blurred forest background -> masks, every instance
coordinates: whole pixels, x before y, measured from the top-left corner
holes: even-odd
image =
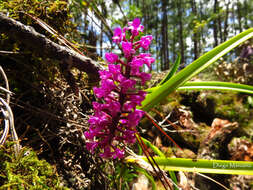
[[[113,47],[111,39],[112,34],[108,27],[113,28],[118,25],[123,26],[129,21],[137,17],[141,18],[146,34],[152,34],[154,38],[151,51],[157,57],[156,65],[153,65],[153,69],[157,71],[162,71],[170,68],[172,63],[174,63],[178,53],[182,55],[182,66],[187,65],[204,53],[246,29],[250,28],[253,24],[253,3],[249,0],[196,0],[177,0],[173,1],[165,0],[158,1],[154,0],[137,0],[133,1],[116,0],[112,1],[81,1],[81,5],[74,1],[71,9],[74,17],[74,21],[82,35],[81,41],[102,49],[96,51],[101,57],[106,50],[102,48],[108,48]],[[229,56],[232,60],[234,57]]]

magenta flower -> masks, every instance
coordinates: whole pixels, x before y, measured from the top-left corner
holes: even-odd
[[[128,117],[128,126],[131,127],[136,127],[138,124],[141,118],[143,117],[144,113],[143,111],[139,110],[135,110],[135,111],[129,114]]]
[[[113,41],[114,42],[118,44],[119,43],[122,41],[125,35],[125,33],[120,29],[122,28],[118,27],[114,29],[114,36],[112,37]]]
[[[129,99],[133,104],[137,105],[141,105],[141,103],[145,98],[146,92],[142,91],[137,92],[139,93],[133,95],[129,95]]]
[[[126,112],[130,112],[135,108],[137,104],[134,103],[130,101],[126,102],[123,106],[123,110]]]
[[[118,148],[115,149],[115,154],[113,156],[114,159],[119,158],[123,158],[124,156],[124,151]]]
[[[98,146],[98,143],[96,142],[87,142],[86,145],[87,150],[92,151],[90,152],[94,153],[94,149]],[[87,137],[86,136],[86,138],[87,138]]]
[[[106,60],[110,63],[112,64],[116,62],[117,62],[118,58],[118,55],[117,55],[113,53],[106,53],[105,56]]]
[[[141,79],[141,85],[145,85],[146,81],[149,81],[151,78],[151,74],[143,72],[141,72],[139,76]]]
[[[146,65],[150,68],[152,63],[156,62],[154,61],[156,60],[152,57],[151,56],[150,54],[146,53],[140,53],[138,57],[141,58],[142,58],[142,59]]]
[[[116,65],[110,64],[108,66],[109,70],[109,74],[110,73],[112,78],[113,78],[114,81],[119,81],[119,80],[122,76],[121,72],[121,68],[120,65]]]
[[[122,47],[124,54],[127,59],[129,57],[136,52],[135,51],[132,47],[133,47],[133,46],[131,42],[124,42],[123,40],[122,45]]]
[[[141,47],[145,49],[146,51],[148,49],[150,44],[152,40],[152,36],[150,35],[146,36],[141,37],[140,42]]]
[[[130,62],[131,67],[132,67],[131,71],[131,75],[138,75],[140,73],[140,69],[143,65],[144,64],[144,60],[142,59],[140,59],[136,57],[134,57],[132,61],[133,62]]]
[[[133,36],[138,36],[139,34],[139,32],[143,32],[144,27],[142,26],[139,18],[135,18],[132,22],[128,22],[129,28],[128,26],[129,31],[130,29]]]
[[[114,31],[113,41],[121,45],[124,56],[127,59],[121,60],[115,53],[106,53],[105,57],[108,63],[108,70],[99,71],[101,82],[100,87],[94,87],[93,89],[95,96],[101,101],[97,102],[93,102],[94,115],[88,120],[89,124],[89,131],[84,132],[87,141],[86,148],[93,153],[98,153],[103,158],[107,158],[120,159],[124,157],[125,152],[123,144],[133,144],[136,140],[135,135],[137,126],[144,114],[143,111],[136,109],[136,105],[141,105],[141,103],[145,98],[147,92],[139,90],[138,91],[137,84],[145,85],[145,82],[151,78],[150,74],[141,71],[144,64],[150,67],[155,60],[150,54],[144,53],[137,54],[136,52],[139,48],[148,49],[152,39],[152,36],[147,36],[141,37],[140,41],[134,42],[136,36],[139,35],[139,32],[143,32],[143,27],[140,22],[140,19],[137,18],[127,24],[130,25],[122,30],[122,29],[118,27]],[[127,40],[125,35],[126,30],[130,31],[132,35]]]
[[[106,97],[109,93],[110,95],[110,92],[116,88],[116,85],[115,85],[113,80],[111,79],[106,79],[102,80],[101,84],[101,88],[94,87],[94,90],[93,88],[95,95],[99,98]]]
[[[122,91],[123,93],[127,93],[127,91],[132,89],[133,91],[134,87],[135,83],[136,85],[136,81],[131,79],[127,79],[125,80],[121,83]]]

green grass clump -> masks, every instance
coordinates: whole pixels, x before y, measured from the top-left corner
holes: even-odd
[[[21,150],[18,156],[16,158],[13,149],[13,143],[7,142],[4,146],[0,146],[0,190],[10,189],[14,190],[18,189],[23,190],[27,189],[32,190],[40,190],[49,189],[47,190],[53,189],[62,190],[69,189],[61,186],[59,178],[51,165],[44,160],[39,160],[35,152],[28,148],[24,147]]]

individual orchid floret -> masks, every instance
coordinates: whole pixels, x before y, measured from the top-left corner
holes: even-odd
[[[123,81],[122,81],[121,85],[122,91],[123,93],[127,93],[128,90],[134,89],[134,85],[136,84],[136,81],[131,79],[127,79]]]
[[[121,73],[121,69],[120,65],[109,64],[108,66],[109,72],[107,72],[111,74],[111,78],[115,81],[120,82],[121,78],[123,77]]]
[[[125,57],[128,58],[135,53],[135,50],[133,48],[133,44],[130,42],[124,42],[123,40],[122,45],[122,47],[124,54]]]
[[[129,63],[131,66],[131,75],[138,75],[140,73],[140,69],[144,64],[144,60],[136,57],[134,57],[132,61]]]
[[[107,80],[102,80],[101,85],[101,87],[100,88],[94,87],[94,89],[93,89],[95,94],[98,98],[107,97],[111,92],[113,90],[116,88],[116,85],[115,85],[113,80],[111,79],[105,79]]]
[[[107,158],[120,159],[124,157],[125,152],[124,145],[135,143],[136,139],[136,128],[144,114],[144,112],[135,108],[140,106],[146,95],[146,91],[138,90],[137,85],[145,85],[146,81],[150,80],[151,75],[142,71],[144,64],[150,68],[155,59],[148,53],[143,53],[137,54],[139,48],[147,50],[150,45],[152,38],[150,35],[141,37],[139,41],[135,42],[134,43],[135,37],[139,35],[139,32],[143,32],[143,27],[140,22],[140,19],[137,18],[127,24],[129,26],[122,29],[118,27],[114,31],[113,41],[121,47],[123,52],[124,58],[120,59],[118,55],[113,53],[106,53],[105,58],[108,63],[108,69],[106,70],[99,71],[100,78],[101,80],[100,87],[94,87],[93,89],[94,93],[98,100],[97,102],[93,102],[94,115],[88,120],[89,124],[89,130],[84,133],[87,141],[86,148],[93,153],[98,153],[103,158]],[[127,29],[132,33],[127,40],[126,33]]]
[[[138,76],[140,77],[141,81],[141,85],[145,85],[146,81],[149,81],[151,78],[151,74],[143,72],[141,72]]]
[[[140,46],[146,50],[148,49],[150,44],[152,40],[152,36],[150,35],[146,36],[141,37],[140,42]]]
[[[117,62],[118,58],[118,55],[117,55],[113,53],[106,53],[105,56],[106,60],[110,63],[112,64]]]
[[[135,111],[129,114],[127,119],[128,121],[128,123],[127,123],[129,127],[136,127],[138,124],[141,118],[143,117],[144,113],[143,111],[139,110],[135,110]]]
[[[150,68],[152,63],[156,62],[154,61],[156,60],[152,57],[151,56],[149,53],[141,53],[136,57],[141,58],[142,58],[142,59],[146,65]]]
[[[139,18],[135,18],[132,22],[128,22],[129,28],[128,26],[129,31],[130,29],[133,36],[138,36],[139,34],[139,32],[143,32],[144,29],[143,24],[142,26]]]
[[[114,40],[112,41],[118,44],[119,43],[124,39],[125,35],[125,31],[124,30],[122,31],[123,30],[119,27],[118,27],[114,29],[114,34],[112,38]]]

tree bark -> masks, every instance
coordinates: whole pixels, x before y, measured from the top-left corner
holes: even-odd
[[[69,70],[74,67],[82,71],[86,72],[89,77],[90,82],[99,82],[99,76],[98,71],[104,68],[93,60],[70,49],[64,46],[58,44],[50,40],[43,35],[37,32],[31,27],[23,24],[0,13],[0,33],[5,33],[9,37],[23,43],[29,48],[36,54],[42,57],[46,57],[60,62],[62,67]]]
[[[244,14],[243,13],[244,17],[243,15],[244,20],[243,18],[244,22],[244,26],[242,27],[247,28],[249,27],[248,24],[248,17],[244,15],[247,15],[249,14],[248,8],[249,10],[249,6],[247,1],[244,1],[243,4],[243,10]]]
[[[217,33],[218,35],[217,24],[217,18],[214,18],[213,25],[213,30],[214,42],[214,46],[215,48],[218,44],[218,37]],[[216,14],[217,14],[218,0],[215,0],[214,3],[213,13]]]
[[[178,10],[179,26],[179,39],[180,47],[181,61],[181,65],[182,63],[181,67],[184,67],[185,62],[184,43],[183,28],[182,14],[183,12],[181,4],[182,6],[182,0],[179,0],[178,3]]]
[[[177,25],[173,24],[173,41],[172,45],[173,59],[173,63],[175,63],[176,59],[176,26]]]
[[[161,49],[162,70],[166,70],[169,69],[169,59],[168,42],[168,26],[167,9],[167,0],[163,0],[162,3],[162,51]]]
[[[217,2],[217,10],[218,16],[217,20],[218,18],[218,23],[219,37],[219,41],[221,44],[224,40],[222,29],[223,28],[222,24],[222,20],[220,15],[220,11],[219,2]]]
[[[237,3],[237,10],[238,18],[239,30],[241,34],[242,30],[242,26],[241,17],[242,19],[241,10],[242,7],[240,1],[238,0]]]
[[[228,34],[228,21],[229,11],[229,7],[230,1],[228,1],[228,3],[226,5],[226,11],[225,16],[224,27],[223,38],[223,42],[225,42],[227,38]]]
[[[199,39],[198,35],[198,31],[193,31],[193,36],[194,50],[193,49],[194,53],[194,60],[195,60],[197,59],[199,54],[198,51],[198,37]],[[196,4],[195,0],[191,0],[192,11],[195,16],[196,17],[197,17],[197,13]]]

